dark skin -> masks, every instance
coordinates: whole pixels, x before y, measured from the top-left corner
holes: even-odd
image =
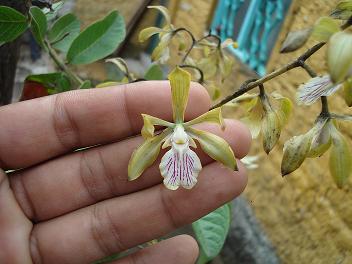
[[[169,83],[165,81],[137,83],[108,88],[75,91],[22,102],[0,108],[0,168],[0,216],[0,263],[24,264],[29,263],[87,263],[135,246],[166,234],[197,219],[236,197],[244,190],[247,180],[245,170],[239,161],[239,172],[231,171],[209,157],[197,147],[196,151],[203,165],[197,185],[191,190],[170,191],[163,186],[158,167],[161,156],[139,179],[131,182],[127,181],[127,165],[132,152],[143,140],[139,134],[142,126],[141,112],[172,121],[172,115]],[[113,263],[194,263],[198,254],[198,246],[193,238],[185,235],[168,239]],[[226,120],[226,128],[223,132],[217,125],[202,124],[199,128],[215,133],[229,142],[237,158],[243,158],[249,151],[250,135],[246,127],[238,121]],[[189,102],[185,117],[187,121],[207,111],[210,106],[210,100],[204,88],[192,82]],[[92,145],[96,147],[73,153],[72,150]],[[8,174],[3,173],[9,169],[22,169]]]

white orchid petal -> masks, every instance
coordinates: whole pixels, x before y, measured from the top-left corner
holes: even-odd
[[[189,148],[190,143],[195,144],[193,140],[191,142],[189,135],[185,131],[182,125],[177,125],[171,137],[167,139],[170,143],[172,147],[163,157],[159,166],[161,174],[164,178],[164,185],[169,189],[174,190],[178,189],[180,185],[187,189],[191,189],[197,182],[197,177],[202,167],[199,159],[195,152]]]
[[[161,174],[164,178],[164,184],[168,189],[175,190],[181,185],[183,187],[187,189],[191,189],[197,182],[197,177],[202,167],[199,159],[195,152],[190,149],[187,143],[182,146],[182,149],[173,147],[164,155],[159,166]]]
[[[311,79],[306,83],[300,86],[297,92],[297,100],[299,104],[311,105],[312,104],[316,101],[322,96],[328,96],[332,94],[341,88],[341,84],[336,85],[332,83],[332,82],[329,75],[323,75],[325,76],[316,77]]]

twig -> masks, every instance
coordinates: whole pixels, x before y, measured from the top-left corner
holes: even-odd
[[[326,44],[324,43],[319,43],[312,47],[299,57],[286,65],[257,80],[248,83],[248,85],[241,85],[240,89],[239,89],[231,95],[226,97],[217,104],[210,108],[210,110],[221,106],[240,96],[256,87],[264,83],[293,69],[298,67],[302,67],[302,63],[304,62],[322,47]]]
[[[60,69],[66,73],[70,78],[73,81],[78,85],[78,87],[82,85],[83,83],[83,81],[74,73],[62,62],[57,54],[47,41],[43,42],[45,43],[47,49],[50,56]]]
[[[243,83],[239,89],[231,95],[226,97],[218,103],[211,107],[210,110],[215,108],[220,107],[225,104],[240,96],[258,86],[276,77],[293,69],[298,67],[302,67],[312,77],[316,77],[316,73],[304,62],[309,58],[326,44],[326,42],[322,42],[315,45],[309,49],[296,59],[280,68],[261,78],[252,82],[247,82]],[[352,25],[352,15],[346,23],[341,26],[341,29],[344,30]],[[326,99],[322,99],[322,101]],[[327,100],[326,103],[327,105]]]

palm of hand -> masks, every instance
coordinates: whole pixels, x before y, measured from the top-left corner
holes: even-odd
[[[140,179],[132,182],[127,181],[127,165],[132,152],[143,140],[138,134],[142,126],[141,112],[159,116],[170,121],[171,115],[169,82],[143,82],[119,87],[71,92],[24,102],[0,108],[0,167],[4,169],[23,169],[7,174],[0,172],[0,263],[88,263],[111,254],[119,252],[161,236],[204,215],[240,194],[246,183],[245,172],[241,164],[239,172],[230,171],[197,150],[204,168],[200,176],[198,185],[191,191],[186,190],[170,191],[164,188],[157,163],[148,169]],[[114,263],[193,263],[197,256],[197,246],[194,240],[187,236],[179,236],[142,250]],[[202,128],[224,137],[234,149],[236,156],[240,158],[247,154],[249,147],[249,133],[240,122],[226,120],[227,126],[225,132],[214,126],[203,124]],[[186,119],[193,118],[208,110],[210,102],[203,88],[194,84],[191,90],[189,106],[186,112]],[[71,150],[94,145],[95,147],[75,152]]]

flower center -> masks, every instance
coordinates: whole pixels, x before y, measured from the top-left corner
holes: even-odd
[[[176,144],[181,145],[186,144],[188,141],[188,136],[186,132],[184,130],[183,126],[179,125],[177,125],[174,130],[171,141]]]

